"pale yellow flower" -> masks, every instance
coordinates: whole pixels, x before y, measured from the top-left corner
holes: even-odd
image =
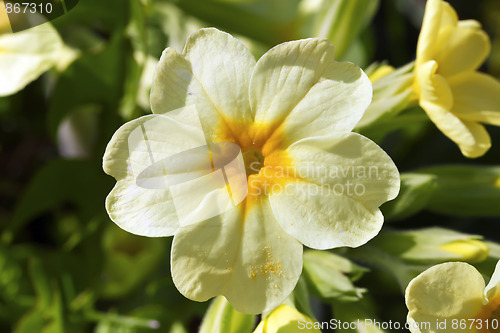
[[[21,90],[29,83],[36,79],[42,74],[57,64],[60,60],[64,44],[55,28],[49,22],[20,32],[15,33],[0,31],[0,96],[4,96],[13,94]],[[4,26],[9,23],[6,20],[6,13],[2,14],[3,2],[0,2],[0,26]]]
[[[500,83],[491,76],[477,71],[479,67],[486,59],[490,51],[490,41],[486,33],[482,30],[479,22],[472,20],[459,21],[456,12],[448,3],[441,0],[428,0],[418,42],[415,69],[416,76],[415,91],[418,96],[420,105],[439,129],[458,145],[463,155],[471,158],[483,155],[491,146],[490,138],[483,124],[500,125]]]
[[[433,333],[437,332],[446,333],[481,333],[498,332],[500,328],[500,261],[497,265],[488,285],[485,288],[485,282],[481,274],[470,264],[459,262],[454,262],[433,266],[422,273],[410,282],[406,290],[406,303],[409,310],[408,321],[411,333]]]
[[[288,305],[284,304],[278,307],[269,314],[266,318],[261,321],[253,333],[290,333],[311,332],[321,333],[320,329],[315,327],[321,324],[315,323],[312,319],[296,310],[296,309]]]
[[[165,50],[158,65],[151,93],[151,104],[154,115],[146,116],[127,123],[116,132],[107,147],[103,162],[104,170],[119,181],[106,200],[106,208],[112,220],[127,231],[146,236],[174,236],[171,255],[173,281],[181,293],[192,300],[204,301],[221,294],[241,313],[260,313],[275,308],[292,292],[302,271],[302,244],[317,249],[362,245],[378,233],[384,219],[378,208],[382,203],[395,197],[399,189],[399,174],[393,162],[375,143],[351,131],[371,101],[371,84],[363,71],[353,64],[334,62],[333,45],[326,39],[308,39],[280,44],[269,51],[257,62],[245,46],[230,35],[214,29],[203,29],[190,36],[181,55],[171,48]],[[165,117],[164,125],[147,126],[148,148],[151,154],[171,155],[190,148],[197,135],[195,117],[175,118],[179,110],[185,110],[193,105],[198,113],[205,142],[231,143],[240,148],[244,159],[245,197],[236,207],[198,223],[179,222],[179,210],[186,208],[176,204],[171,191],[164,189],[146,189],[139,186],[133,171],[136,165],[147,165],[149,158],[146,151],[131,154],[129,144],[129,135],[158,115]],[[194,213],[204,213],[220,203],[208,200],[193,209]],[[183,202],[189,206],[200,191],[193,191],[190,199],[189,193],[183,193]],[[225,186],[210,194],[228,193]],[[186,160],[186,172],[194,172]],[[345,193],[339,193],[344,185]]]

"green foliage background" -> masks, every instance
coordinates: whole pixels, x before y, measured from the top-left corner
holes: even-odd
[[[196,332],[209,304],[192,302],[180,295],[173,285],[169,270],[170,238],[153,239],[127,234],[110,221],[104,208],[105,198],[115,181],[102,172],[101,161],[105,147],[114,131],[124,122],[148,113],[148,76],[165,47],[172,46],[180,51],[187,36],[199,27],[214,26],[244,38],[257,57],[279,42],[314,36],[316,28],[299,14],[299,0],[177,0],[81,0],[75,8],[52,22],[68,45],[79,52],[79,57],[63,72],[52,70],[15,95],[0,99],[0,331],[22,333],[45,332]],[[500,240],[500,187],[494,185],[500,176],[500,127],[488,127],[493,142],[492,149],[482,158],[471,160],[464,158],[454,144],[435,128],[420,108],[415,108],[388,126],[390,133],[374,137],[390,155],[405,176],[400,201],[383,206],[387,219],[385,230],[403,230],[435,226],[483,236],[490,241],[490,257],[476,266],[486,275],[490,275],[499,256],[495,242]],[[405,322],[404,283],[431,264],[409,263],[375,242],[357,250],[340,250],[329,252],[334,257],[324,258],[318,253],[307,254],[302,278],[294,295],[297,307],[320,320],[338,319],[349,320],[353,316]],[[342,17],[352,19],[331,31],[340,59],[352,61],[364,68],[374,61],[386,61],[395,67],[413,61],[425,0],[368,0],[365,16],[357,16],[360,8],[346,8]],[[462,19],[472,18],[481,21],[492,39],[493,49],[489,61],[482,69],[500,79],[500,1],[449,0]]]

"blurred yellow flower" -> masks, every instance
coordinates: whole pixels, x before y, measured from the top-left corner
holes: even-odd
[[[127,123],[116,132],[107,147],[103,163],[104,171],[119,181],[106,200],[106,208],[112,220],[127,231],[146,236],[174,236],[171,255],[173,281],[181,293],[192,300],[205,301],[217,295],[223,295],[241,313],[260,313],[275,308],[292,292],[302,271],[302,244],[312,248],[325,249],[343,246],[355,247],[364,244],[378,233],[384,219],[378,207],[396,196],[399,190],[399,172],[389,156],[373,142],[351,131],[371,101],[371,83],[361,69],[351,63],[340,63],[333,60],[333,46],[328,40],[316,38],[283,43],[270,50],[257,62],[245,46],[229,34],[211,28],[199,30],[189,37],[181,55],[171,48],[165,50],[158,65],[151,92],[151,105],[154,114]],[[226,189],[229,172],[222,180],[223,186],[213,190],[201,200],[196,199],[207,188],[197,188],[183,193],[181,205],[176,204],[179,197],[173,190],[142,188],[133,170],[146,168],[149,160],[171,156],[181,168],[179,174],[192,173],[195,154],[181,155],[176,153],[189,150],[201,130],[201,141],[233,144],[241,149],[245,195],[236,201],[236,206],[217,215],[207,213],[220,203],[211,199],[224,192],[235,198],[234,187]],[[129,147],[130,136],[137,135],[147,141],[145,145]],[[185,112],[191,105],[198,111],[199,120]],[[197,223],[178,216],[206,216]],[[219,169],[212,150],[211,169]],[[150,122],[155,117],[165,117],[155,123]],[[190,208],[194,202],[201,202],[198,206]],[[201,172],[203,178],[211,175]]]
[[[486,288],[482,275],[470,264],[459,262],[454,262],[433,266],[422,273],[410,282],[406,290],[406,304],[409,310],[407,319],[412,333],[434,333],[438,332],[445,333],[481,333],[498,332],[500,328],[500,261],[497,266]]]
[[[0,1],[0,34],[6,31],[11,32],[11,27],[8,15],[6,10],[5,5],[3,1]]]
[[[418,42],[415,69],[416,76],[415,89],[420,105],[439,129],[458,145],[463,155],[472,158],[482,156],[491,146],[490,138],[483,124],[500,125],[500,83],[492,77],[476,70],[486,59],[490,51],[490,41],[486,33],[482,30],[479,22],[472,20],[459,21],[456,12],[448,3],[441,0],[428,0]]]
[[[289,305],[283,304],[278,307],[269,314],[266,318],[261,321],[253,333],[290,333],[311,332],[321,333],[320,329],[316,328],[313,320]]]
[[[5,96],[13,94],[21,90],[28,84],[61,61],[62,50],[64,45],[57,31],[49,22],[17,33],[12,33],[10,27],[9,19],[7,15],[3,1],[0,1],[0,96]]]

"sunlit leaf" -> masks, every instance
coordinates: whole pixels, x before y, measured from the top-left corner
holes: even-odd
[[[366,270],[346,259],[332,253],[311,250],[304,253],[304,275],[309,286],[312,292],[318,296],[324,299],[330,300],[334,299],[342,301],[354,301],[360,299],[364,290],[355,286],[352,282],[361,277]]]

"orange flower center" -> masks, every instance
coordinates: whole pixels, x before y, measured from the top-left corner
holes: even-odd
[[[478,328],[478,332],[483,333],[500,333],[500,297],[497,296],[491,299],[489,303],[485,306],[477,317],[477,323],[476,328]]]
[[[254,201],[251,199],[263,195],[267,195],[275,192],[282,191],[287,183],[296,179],[293,170],[292,161],[289,155],[283,148],[284,138],[282,132],[279,128],[272,128],[264,124],[258,124],[252,123],[245,126],[238,122],[225,119],[225,124],[231,129],[231,133],[221,133],[220,138],[224,138],[224,141],[230,141],[239,145],[243,156],[247,178],[248,190],[247,203]]]

